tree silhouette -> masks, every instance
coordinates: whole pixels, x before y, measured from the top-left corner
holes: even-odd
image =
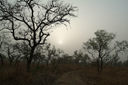
[[[57,56],[56,51],[56,49],[54,45],[51,49],[51,44],[49,43],[47,44],[46,45],[45,52],[47,57],[46,61],[47,67],[49,65],[49,61],[50,62],[52,57]]]
[[[5,36],[3,35],[4,36],[0,35],[0,56],[1,62],[1,66],[3,66],[3,59],[1,51],[2,53],[2,49],[4,41]]]
[[[1,66],[3,66],[4,60],[3,62],[3,58],[5,58],[4,54],[1,52],[4,52],[5,46],[9,41],[9,37],[7,37],[5,33],[0,33],[0,56],[1,62]]]
[[[84,50],[88,52],[88,53],[92,55],[92,56],[97,62],[97,68],[99,75],[101,72],[107,65],[109,63],[118,56],[119,53],[122,52],[126,51],[126,50],[128,47],[128,42],[126,41],[116,42],[113,47],[112,47],[111,43],[113,39],[114,39],[116,35],[113,33],[106,32],[105,30],[99,30],[95,32],[96,37],[88,40],[88,41],[84,43],[83,48]],[[109,57],[111,52],[114,52],[114,54],[111,59],[108,59]],[[103,67],[103,63],[104,59],[107,59],[106,63]]]
[[[45,4],[43,4],[37,0],[18,0],[14,3],[12,4],[8,2],[6,1],[8,0],[0,0],[0,20],[3,27],[2,29],[7,29],[11,32],[14,39],[17,40],[22,40],[29,45],[30,49],[31,48],[29,57],[27,57],[27,71],[29,71],[31,62],[32,61],[35,48],[39,45],[41,45],[45,44],[45,42],[48,36],[50,36],[49,31],[49,30],[58,25],[62,25],[61,24],[65,25],[70,22],[69,18],[71,17],[75,17],[77,16],[73,13],[77,11],[77,7],[73,6],[70,4],[64,4],[64,2],[57,0],[52,0]]]

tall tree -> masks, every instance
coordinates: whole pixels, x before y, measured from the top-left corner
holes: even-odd
[[[127,49],[128,45],[127,47],[128,42],[126,41],[116,42],[112,48],[112,44],[111,43],[112,41],[115,37],[116,35],[113,33],[106,32],[105,30],[99,30],[95,32],[96,37],[93,38],[88,40],[88,41],[84,43],[83,47],[85,51],[86,51],[90,54],[91,54],[93,58],[97,61],[97,69],[99,74],[100,74],[102,70],[106,67],[107,64],[115,58],[119,56],[118,55],[122,50],[123,52]],[[110,55],[113,51],[115,53],[110,60],[108,59]],[[107,63],[103,66],[103,59],[107,59]]]
[[[7,29],[11,32],[14,39],[17,40],[22,40],[28,43],[29,47],[31,48],[29,57],[27,57],[27,71],[29,71],[31,62],[33,58],[33,54],[35,49],[38,45],[42,45],[46,43],[45,42],[48,36],[50,36],[49,31],[49,30],[58,25],[62,25],[61,24],[65,25],[70,22],[69,18],[71,17],[75,17],[77,16],[73,13],[77,11],[77,7],[73,6],[70,4],[64,4],[64,2],[57,0],[50,0],[48,3],[44,4],[43,4],[37,0],[16,0],[16,2],[12,4],[10,3],[6,0],[0,0],[0,20],[3,26],[3,29]]]

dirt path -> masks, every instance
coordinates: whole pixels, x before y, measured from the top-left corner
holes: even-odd
[[[64,74],[51,85],[88,85],[86,84],[85,84],[84,80],[83,82],[77,71],[72,71]]]

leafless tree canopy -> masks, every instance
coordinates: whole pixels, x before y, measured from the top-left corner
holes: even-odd
[[[28,44],[31,49],[30,53],[30,57],[27,58],[28,64],[28,71],[30,67],[30,64],[33,58],[33,54],[35,49],[37,46],[45,43],[46,39],[50,34],[49,35],[49,30],[58,25],[62,25],[60,24],[66,25],[66,23],[70,23],[69,17],[75,17],[77,16],[73,13],[76,11],[77,11],[77,7],[75,7],[70,4],[65,4],[61,1],[57,0],[51,0],[47,3],[43,4],[37,0],[20,0],[14,1],[16,2],[12,4],[10,3],[6,0],[0,0],[0,24],[1,24],[3,28],[1,29],[0,27],[0,30],[7,29],[11,32],[15,40],[22,40],[28,43]]]
[[[93,38],[88,40],[87,42],[83,43],[84,45],[83,44],[83,49],[87,51],[96,61],[97,59],[97,66],[99,74],[100,74],[103,69],[113,60],[118,57],[119,53],[122,52],[126,52],[128,47],[128,42],[125,40],[120,42],[118,41],[113,45],[115,46],[111,46],[111,43],[113,39],[114,39],[116,35],[113,33],[106,32],[105,30],[99,30],[95,32],[96,37]],[[103,66],[103,61],[107,63]],[[112,51],[114,53],[115,54],[111,56]]]
[[[24,40],[29,42],[29,46],[32,47],[33,45],[44,44],[44,43],[46,39],[49,35],[48,30],[57,25],[63,24],[66,25],[66,21],[68,23],[70,23],[69,17],[75,17],[77,16],[73,13],[76,11],[77,11],[77,7],[75,7],[69,4],[65,4],[62,2],[58,0],[52,0],[50,1],[46,4],[42,4],[37,0],[18,0],[13,4],[8,3],[7,0],[0,0],[0,20],[3,25],[4,29],[9,29],[11,32],[15,40]]]

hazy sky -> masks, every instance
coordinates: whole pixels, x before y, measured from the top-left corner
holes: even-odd
[[[79,7],[78,18],[73,18],[72,17],[70,26],[66,27],[65,26],[61,26],[58,28],[53,30],[50,37],[48,39],[51,44],[56,46],[56,47],[61,49],[65,51],[64,52],[69,54],[72,55],[75,50],[78,50],[82,48],[83,41],[84,42],[85,42],[90,38],[95,37],[94,32],[95,32],[99,29],[103,29],[109,32],[117,33],[116,40],[128,40],[128,0],[64,0],[65,4],[67,2],[73,4],[73,5]],[[61,42],[61,44],[58,43]]]
[[[72,55],[75,50],[78,50],[82,48],[83,42],[85,42],[90,38],[95,37],[94,32],[96,32],[98,30],[103,29],[109,32],[117,33],[116,40],[128,40],[128,0],[62,0],[66,3],[70,3],[73,4],[73,5],[78,7],[79,10],[77,14],[78,14],[78,17],[76,18],[72,18],[70,23],[72,24],[68,25],[68,27],[62,26],[58,27],[60,28],[53,29],[53,32],[49,35],[51,36],[47,38],[48,40],[51,44],[56,46],[56,48],[60,48],[60,49],[64,50],[64,52],[69,54]],[[49,1],[47,0],[41,0],[44,1]],[[8,0],[11,1],[15,1],[13,0]]]

